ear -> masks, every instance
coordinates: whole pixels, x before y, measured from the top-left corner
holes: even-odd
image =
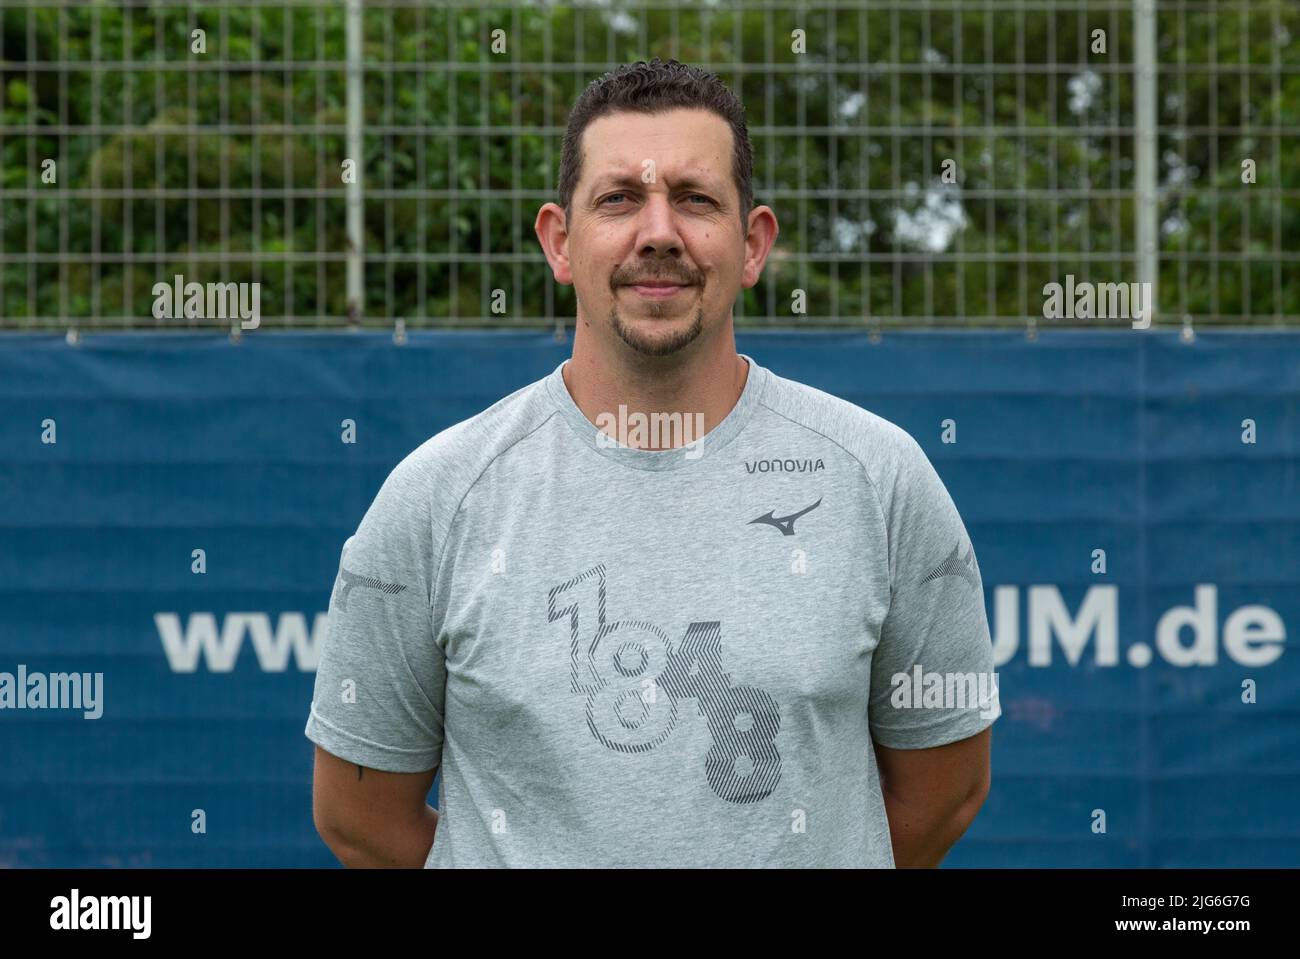
[[[742,279],[742,287],[747,289],[753,287],[757,282],[773,245],[779,233],[779,227],[774,213],[769,206],[760,206],[751,210],[748,217],[748,230],[746,238],[746,257]]]
[[[551,201],[541,206],[534,225],[534,229],[557,283],[564,285],[572,285],[573,280],[567,253],[567,220],[563,208]]]

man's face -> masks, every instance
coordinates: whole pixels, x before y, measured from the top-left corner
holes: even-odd
[[[584,130],[582,174],[573,196],[567,227],[568,268],[576,291],[579,317],[602,335],[601,318],[608,318],[608,330],[633,349],[651,357],[673,354],[727,322],[739,290],[757,282],[757,271],[748,269],[746,241],[739,214],[739,197],[732,175],[732,132],[720,116],[703,109],[681,109],[655,115],[621,112],[596,119]]]

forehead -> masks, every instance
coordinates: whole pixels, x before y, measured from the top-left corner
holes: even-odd
[[[702,109],[680,109],[654,114],[623,111],[605,115],[591,122],[583,133],[583,181],[594,187],[598,182],[629,174],[640,176],[645,160],[653,160],[657,173],[670,182],[675,175],[715,181],[716,187],[723,188],[730,178],[733,145],[730,125],[718,114]]]

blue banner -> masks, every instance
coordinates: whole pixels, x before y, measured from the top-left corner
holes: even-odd
[[[338,554],[393,465],[427,438],[553,370],[572,348],[543,332],[412,332],[400,346],[383,333],[246,334],[238,344],[224,336],[151,334],[0,337],[0,685],[20,693],[0,707],[0,866],[324,866],[336,863],[311,824],[311,745],[303,733]],[[980,557],[1004,714],[993,728],[993,786],[988,802],[946,861],[947,866],[1300,867],[1300,668],[1292,637],[1300,626],[1300,334],[1280,332],[1169,333],[1118,331],[888,333],[876,344],[860,332],[740,332],[736,347],[778,374],[841,396],[900,425],[921,443],[954,498]]]

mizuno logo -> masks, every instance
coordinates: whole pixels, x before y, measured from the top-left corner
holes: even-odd
[[[977,589],[979,588],[976,563],[974,558],[973,547],[968,546],[965,558],[959,558],[959,541],[944,561],[927,574],[920,582],[925,583],[946,576],[954,576],[964,579]]]
[[[749,524],[760,523],[771,525],[778,529],[786,536],[794,535],[793,525],[796,520],[817,507],[823,499],[819,500],[810,506],[800,511],[785,517],[775,517],[772,510],[758,518],[751,520]]]
[[[367,588],[376,589],[388,594],[397,594],[406,588],[405,584],[387,583],[373,577],[362,576],[340,566],[340,578],[343,585],[338,591],[337,602],[337,608],[346,612],[348,595],[353,588]]]

